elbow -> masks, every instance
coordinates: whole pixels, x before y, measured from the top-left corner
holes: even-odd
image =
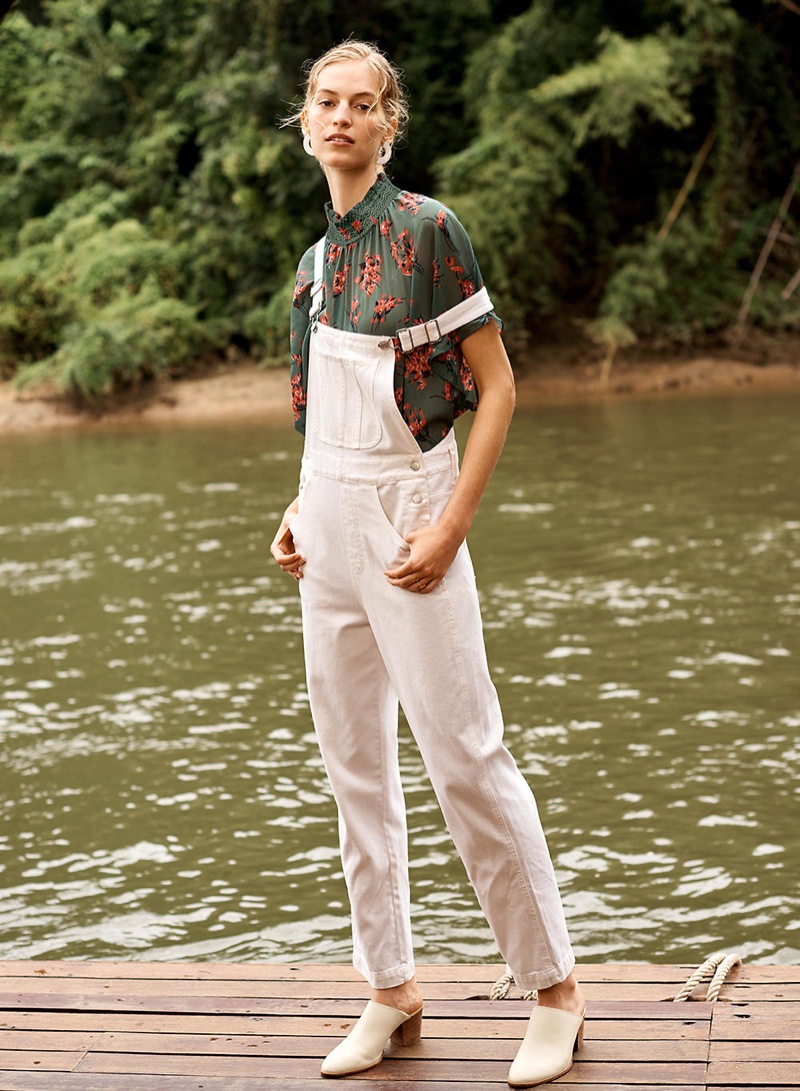
[[[509,366],[503,387],[502,394],[509,420],[512,416],[514,412],[516,404],[516,384],[513,372]]]
[[[516,404],[516,383],[513,371],[509,367],[508,382],[508,390],[507,395],[512,413]]]

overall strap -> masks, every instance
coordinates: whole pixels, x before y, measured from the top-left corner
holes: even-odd
[[[314,318],[321,308],[324,298],[324,266],[326,243],[326,234],[316,244],[314,264],[314,280],[311,289],[311,300],[310,317]]]
[[[494,309],[487,290],[484,286],[479,291],[443,313],[431,321],[399,329],[396,335],[399,340],[401,349],[405,354],[422,345],[434,343],[466,323],[484,315]]]

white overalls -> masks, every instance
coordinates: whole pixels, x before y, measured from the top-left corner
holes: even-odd
[[[450,831],[500,949],[521,988],[543,988],[566,979],[574,964],[554,873],[532,793],[503,742],[503,718],[487,666],[474,573],[465,543],[443,581],[428,595],[417,594],[391,585],[383,572],[408,556],[404,535],[439,520],[459,472],[454,430],[431,451],[422,452],[398,410],[393,393],[394,339],[341,331],[314,321],[308,371],[306,429],[298,513],[290,525],[296,546],[307,562],[300,583],[308,693],[321,753],[338,807],[342,860],[352,908],[354,964],[374,988],[395,987],[414,975],[410,920],[406,817],[397,756],[398,698],[411,727]],[[427,326],[414,327],[414,341],[456,328],[492,308],[484,290]],[[323,241],[318,245],[313,312],[321,305]]]

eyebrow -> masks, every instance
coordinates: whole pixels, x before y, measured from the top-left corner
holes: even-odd
[[[358,91],[350,97],[355,98],[361,98],[365,97],[370,98],[377,98],[376,93],[372,91]],[[318,88],[315,94],[339,95],[339,92],[323,88]]]

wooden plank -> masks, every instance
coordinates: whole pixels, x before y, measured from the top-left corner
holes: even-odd
[[[363,980],[351,966],[339,964],[210,963],[159,963],[143,961],[116,962],[102,961],[38,961],[0,960],[0,977],[58,977],[78,979],[151,980],[310,981],[314,983],[332,981],[363,984]],[[659,983],[681,986],[694,969],[693,965],[651,965],[640,963],[581,964],[577,969],[578,976],[586,983],[603,982]],[[422,964],[417,967],[418,978],[422,983],[461,982],[489,986],[503,974],[505,967],[499,963],[482,964]],[[800,983],[800,966],[748,965],[734,967],[728,978],[730,982],[741,980],[751,984]]]
[[[274,1086],[275,1091],[320,1091],[321,1081],[319,1075],[311,1079],[296,1079],[267,1074],[257,1077],[202,1077],[169,1075],[115,1074],[111,1075],[60,1073],[56,1084],[53,1074],[18,1073],[0,1071],[0,1087],[5,1091],[199,1091],[263,1091]],[[358,1080],[358,1086],[366,1091],[386,1091],[387,1087],[394,1091],[458,1091],[466,1085],[460,1083],[420,1080],[406,1080],[386,1081],[374,1075],[370,1079],[365,1076],[349,1078]],[[640,1083],[611,1084],[581,1083],[572,1082],[569,1091],[590,1091],[598,1086],[611,1088],[624,1086],[625,1091],[663,1091],[664,1084]],[[469,1091],[507,1091],[507,1083],[503,1080],[468,1082]],[[681,1085],[681,1091],[705,1091],[705,1084]],[[761,1089],[758,1091],[786,1091],[785,1087]],[[731,1089],[726,1091],[741,1091],[741,1088]]]
[[[263,1016],[170,1015],[147,1013],[142,1014],[98,1012],[83,1012],[35,1010],[15,1012],[0,1018],[0,1028],[11,1030],[32,1029],[46,1031],[66,1031],[75,1030],[103,1032],[109,1030],[132,1031],[152,1031],[167,1030],[173,1032],[187,1031],[229,1033],[262,1033],[265,1027],[274,1025],[274,1020]]]
[[[199,993],[198,982],[189,980],[174,981],[134,979],[90,982],[85,979],[61,978],[28,979],[21,986],[18,979],[0,980],[0,1004],[20,993],[24,995],[69,996],[90,993],[97,995],[121,993],[125,996],[193,996]],[[366,983],[326,982],[321,989],[319,982],[261,981],[213,981],[202,982],[202,996],[230,996],[284,999],[304,999],[318,997],[322,991],[326,998],[365,1000],[370,993]],[[612,997],[635,1000],[670,1000],[662,983],[635,982],[628,984],[616,982],[585,983],[584,991],[589,999],[604,999]],[[425,989],[426,999],[489,999],[489,994],[478,986],[455,982],[432,982]],[[521,1000],[521,994],[517,992],[509,998]]]
[[[27,977],[46,976],[124,980],[130,978],[155,979],[228,980],[278,980],[363,982],[363,978],[348,964],[228,962],[207,962],[197,963],[132,961],[0,960],[0,977]],[[576,971],[582,981],[612,981],[684,983],[696,966],[637,963],[580,964]],[[424,982],[440,981],[493,983],[506,971],[503,963],[479,964],[417,964],[417,978]],[[774,973],[787,973],[785,980],[800,980],[800,967],[748,966],[733,969],[732,975],[743,972],[757,981],[764,975],[771,981]]]
[[[755,964],[745,963],[734,968],[730,976],[740,975],[747,979],[756,982],[800,982],[800,965],[786,964],[782,965],[768,964]]]
[[[78,1073],[60,1073],[56,1081],[52,1073],[21,1073],[0,1069],[0,1088],[4,1091],[199,1091],[263,1091],[265,1084],[271,1082],[270,1077],[263,1075],[257,1078],[205,1077],[200,1081],[195,1076],[116,1074],[110,1075]],[[282,1091],[320,1091],[320,1079],[282,1082],[280,1086]],[[492,1085],[485,1091],[496,1091],[496,1086]],[[440,1091],[453,1091],[451,1086]],[[429,1086],[425,1091],[433,1091]]]
[[[148,979],[92,980],[81,978],[48,977],[34,978],[10,978],[0,979],[0,1007],[13,1005],[17,996],[39,996],[71,998],[84,995],[103,996],[107,994],[119,998],[196,996],[200,991],[204,997],[232,997],[264,1000],[277,999],[316,999],[322,991],[327,999],[344,999],[365,1003],[370,991],[364,982],[325,982],[322,988],[320,982],[204,980],[199,990],[197,980],[185,979],[178,980]],[[619,982],[584,982],[584,992],[589,1000],[617,999],[622,993],[627,1001],[671,1002],[673,991],[662,983],[627,983],[621,989]],[[488,991],[476,983],[435,982],[424,985],[425,1000],[489,1000]],[[759,999],[754,993],[757,988],[772,992],[772,986],[747,986],[746,1001]],[[724,986],[732,1000],[737,986],[730,983]],[[522,1001],[519,991],[501,1002]]]
[[[105,1076],[101,1074],[67,1073],[59,1074],[57,1083],[53,1083],[53,1075],[46,1073],[20,1073],[0,1070],[0,1088],[4,1091],[199,1091],[264,1091],[265,1086],[274,1086],[276,1091],[320,1091],[321,1083],[319,1075],[312,1079],[288,1079],[282,1076],[274,1077],[267,1073],[258,1077],[203,1077],[201,1081],[194,1076],[118,1074]],[[453,1083],[405,1081],[391,1083],[392,1091],[454,1091]],[[471,1082],[469,1091],[498,1091],[498,1082]],[[374,1076],[371,1080],[362,1079],[359,1086],[367,1091],[370,1087],[377,1091],[386,1085]],[[626,1091],[660,1091],[659,1086],[647,1084],[626,1087]],[[704,1091],[702,1084],[695,1087],[687,1087],[684,1091]],[[573,1087],[571,1091],[583,1091],[582,1086]]]
[[[103,1031],[89,1033],[82,1031],[61,1031],[49,1030],[44,1036],[41,1031],[26,1030],[0,1030],[0,1051],[42,1048],[72,1052],[86,1052],[103,1038]]]
[[[706,1078],[708,1088],[716,1088],[722,1085],[737,1087],[762,1087],[767,1084],[780,1088],[797,1087],[800,1082],[800,1064],[796,1058],[791,1061],[783,1063],[774,1061],[748,1061],[712,1062],[709,1066]]]
[[[82,1053],[128,1053],[256,1056],[261,1057],[311,1056],[322,1058],[341,1040],[343,1034],[290,1035],[286,1033],[269,1035],[245,1035],[145,1033],[110,1033],[98,1036]],[[682,1040],[667,1036],[660,1039],[650,1038],[632,1041],[615,1039],[586,1039],[583,1059],[614,1061],[706,1061],[708,1046],[706,1039]],[[463,1035],[457,1038],[426,1038],[419,1044],[403,1049],[404,1058],[425,1057],[443,1059],[468,1058],[478,1055],[481,1059],[513,1060],[520,1040]],[[47,1051],[57,1052],[66,1048],[69,1035],[49,1035],[45,1038],[38,1032],[17,1032],[16,1042],[9,1034],[0,1039],[0,1049],[43,1053]],[[70,1052],[77,1053],[79,1048],[75,1047]]]
[[[214,997],[205,997],[196,991],[194,995],[120,996],[115,992],[72,994],[66,997],[54,997],[43,994],[18,994],[4,998],[6,1012],[17,1010],[65,1010],[151,1012],[210,1013],[272,1016],[304,1014],[337,1017],[358,1017],[364,1008],[364,999],[349,1000],[319,998],[315,999]],[[647,1001],[631,1002],[625,989],[625,1001],[608,1000],[599,1002],[606,1017],[649,1018],[657,1012],[659,1018],[682,1020],[710,1019],[712,1005],[698,1002],[689,1005]],[[492,1004],[489,1010],[504,1018],[528,1019],[531,1009],[530,1002],[508,1000],[495,1002],[456,1000],[430,1000],[425,1005],[426,1015],[468,1018],[487,1015],[487,1004]],[[587,1013],[592,1017],[599,1003],[590,999],[587,1005]]]
[[[306,1035],[326,1036],[332,1034],[330,1017],[284,1015],[277,1018],[256,1016],[179,1015],[77,1012],[56,1012],[37,1011],[16,1013],[11,1021],[0,1024],[11,1029],[7,1033],[45,1031],[49,1034],[72,1031],[233,1035],[244,1036],[284,1035],[290,1037]],[[685,1020],[650,1018],[606,1018],[604,1007],[596,1010],[587,1022],[587,1035],[594,1040],[615,1040],[626,1041],[644,1039],[707,1040],[709,1031],[709,1019]],[[466,1037],[519,1039],[524,1028],[524,1021],[503,1019],[501,1015],[464,1019],[432,1018],[426,1014],[425,1037],[436,1039]]]
[[[184,1056],[180,1055],[88,1054],[75,1071],[90,1073],[125,1073],[198,1075],[264,1076],[267,1065],[262,1058]],[[450,1081],[458,1088],[480,1080],[506,1083],[509,1064],[507,1060],[499,1061],[472,1059],[467,1064],[463,1060],[411,1059],[398,1056],[388,1057],[380,1066],[380,1082],[437,1080]],[[563,1082],[617,1083],[623,1086],[635,1082],[656,1082],[670,1085],[703,1084],[706,1064],[687,1062],[665,1063],[588,1062],[578,1061]],[[318,1074],[319,1058],[271,1058],[268,1065],[271,1078],[309,1078]]]
[[[780,1041],[761,1041],[758,1045],[755,1058],[759,1061],[771,1061],[795,1063],[800,1074],[800,1043],[794,1042],[789,1043]],[[745,1043],[734,1041],[711,1041],[709,1057],[712,1063],[742,1061],[746,1063],[751,1063],[744,1054],[752,1055],[753,1051]]]
[[[773,982],[750,982],[746,980],[733,981],[729,980],[723,986],[719,998],[734,1002],[768,1001],[775,1003],[800,1002],[800,983],[796,982],[779,983]]]
[[[582,1082],[591,1087],[604,1084],[610,1084],[615,1087],[627,1087],[631,1084],[647,1081],[654,1082],[659,1086],[676,1086],[682,1089],[688,1084],[704,1086],[705,1066],[704,1064],[619,1064],[588,1064],[578,1060],[569,1072],[559,1079],[559,1084],[571,1085]]]
[[[202,991],[203,997],[222,996],[253,997],[261,999],[313,999],[323,993],[327,999],[349,999],[364,1004],[369,994],[369,989],[363,982],[352,985],[342,982],[327,982],[321,987],[320,983],[280,981],[265,982],[253,981],[203,981],[201,991],[196,981],[154,981],[137,979],[89,982],[84,979],[42,978],[19,984],[0,980],[0,1005],[15,995],[65,997],[90,993],[96,996],[113,995],[154,997],[167,996],[194,996]],[[589,999],[604,999],[614,997],[633,1000],[669,1000],[661,983],[634,983],[626,985],[615,982],[597,982],[584,985],[584,991]],[[426,1000],[442,1000],[489,999],[488,993],[460,982],[433,982],[425,987]],[[521,993],[509,998],[522,1002]]]
[[[778,1003],[770,1004],[729,1006],[725,1005],[718,1006],[713,1016],[713,1033],[715,1040],[751,1042],[773,1040],[788,1042],[800,1042],[800,1005],[787,1006]]]
[[[2,1065],[9,1069],[23,1071],[49,1071],[62,1072],[75,1070],[80,1062],[86,1055],[82,1052],[52,1052],[44,1050],[27,1051],[23,1050],[15,1051],[3,1051],[2,1058]]]

